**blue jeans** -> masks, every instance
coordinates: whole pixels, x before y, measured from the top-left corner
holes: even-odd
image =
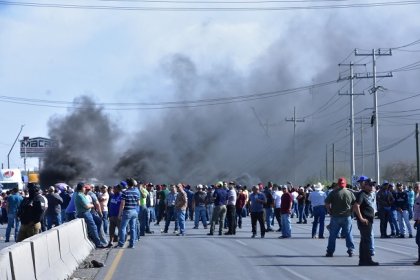
[[[206,206],[208,221],[211,221],[212,220],[212,216],[214,211],[214,204],[212,203],[210,204],[209,204]]]
[[[140,227],[140,236],[144,236],[146,231],[150,231],[147,229],[149,228],[148,221],[148,210],[146,206],[140,206],[139,214],[138,219],[139,217]]]
[[[266,229],[268,230],[270,229],[271,231],[271,224],[273,213],[273,208],[269,207],[268,208],[264,208],[265,212],[266,225]]]
[[[324,224],[326,213],[326,209],[324,205],[321,205],[313,207],[313,212],[314,218],[312,228],[312,235],[313,237],[316,235],[318,223],[319,223],[319,237],[323,237],[324,235]]]
[[[77,215],[78,218],[82,218],[84,219],[87,226],[88,231],[88,235],[91,240],[92,240],[96,247],[100,246],[101,244],[99,237],[97,228],[95,222],[91,213],[91,211],[86,211],[88,212],[81,213]]]
[[[302,218],[304,223],[305,222],[306,223],[307,221],[306,216],[304,210],[305,205],[298,205],[299,223],[302,223]]]
[[[109,221],[108,220],[108,211],[102,211],[102,215],[103,229],[105,234],[108,234]]]
[[[398,224],[397,220],[398,220],[397,216],[397,212],[394,208],[393,210],[392,208],[391,213],[389,220],[391,229],[391,234],[394,234],[399,235],[400,233],[399,225]]]
[[[290,214],[281,214],[281,226],[282,236],[285,237],[291,237],[291,221]]]
[[[186,214],[186,210],[177,209],[175,210],[176,214],[176,218],[178,222],[180,231],[180,234],[184,235],[185,233],[185,226]]]
[[[409,219],[409,215],[408,210],[402,210],[402,212],[397,212],[398,221],[399,225],[400,233],[401,235],[405,235],[406,231],[405,228],[407,227],[408,232],[411,236],[413,234],[411,225]]]
[[[14,226],[15,231],[14,236],[15,243],[17,238],[20,226],[20,221],[16,216],[15,214],[9,214],[7,215],[8,221],[6,231],[5,242],[9,242],[11,230]]]
[[[345,237],[346,241],[346,247],[348,248],[348,252],[353,252],[355,247],[354,245],[352,233],[352,220],[351,216],[347,216],[349,217],[331,217],[330,228],[330,233],[328,241],[327,252],[328,253],[333,254],[335,250],[336,240],[338,234],[340,230],[340,228],[342,229],[342,233]]]
[[[199,221],[201,217],[201,219],[202,223],[204,227],[207,227],[206,207],[204,206],[196,206],[195,209],[194,222],[194,226],[197,227],[199,226]]]
[[[137,210],[133,209],[131,210],[124,210],[122,216],[121,225],[119,230],[120,230],[118,245],[121,247],[124,245],[126,239],[127,231],[127,226],[129,225],[130,230],[130,234],[129,247],[134,247],[134,243],[136,240],[137,229],[136,228],[137,217],[138,215]]]
[[[46,215],[47,227],[48,230],[51,229],[53,224],[55,224],[57,226],[62,224],[61,213],[51,213],[53,214],[48,214]]]

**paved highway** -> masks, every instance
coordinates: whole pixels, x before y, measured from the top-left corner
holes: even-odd
[[[355,221],[353,226],[356,248],[355,255],[351,258],[346,254],[345,239],[338,239],[336,251],[333,258],[325,258],[327,239],[311,239],[311,218],[308,224],[296,224],[296,219],[293,220],[292,233],[293,237],[289,239],[278,239],[279,233],[275,232],[269,232],[264,239],[259,238],[251,239],[250,221],[247,217],[243,228],[238,230],[237,236],[206,236],[207,231],[201,228],[197,230],[192,229],[194,223],[187,221],[187,235],[183,237],[172,234],[160,234],[160,227],[154,227],[155,234],[144,236],[134,249],[111,249],[105,268],[101,269],[95,279],[101,280],[122,279],[226,279],[234,280],[255,279],[271,279],[279,277],[286,279],[397,279],[419,279],[420,273],[420,268],[411,264],[417,259],[417,246],[414,239],[375,239],[376,245],[376,255],[373,259],[380,262],[380,267],[358,267],[358,254],[359,234]],[[378,233],[379,221],[375,219],[375,228]]]

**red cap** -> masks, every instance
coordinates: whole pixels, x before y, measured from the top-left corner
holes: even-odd
[[[338,179],[338,185],[341,187],[346,187],[347,183],[346,179],[343,177],[342,177]]]

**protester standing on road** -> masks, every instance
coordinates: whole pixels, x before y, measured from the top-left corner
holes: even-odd
[[[219,235],[222,235],[223,228],[227,210],[226,208],[227,196],[227,192],[223,187],[223,182],[220,182],[216,184],[216,188],[213,194],[214,204],[214,210],[212,216],[211,224],[210,229],[210,233],[207,234],[209,235],[213,235],[214,233],[215,227],[218,222],[219,224]]]
[[[118,232],[118,235],[114,234],[117,229],[119,231],[120,225],[121,220],[118,217],[120,207],[122,198],[122,186],[119,184],[113,187],[113,193],[110,197],[108,211],[109,209],[109,235],[110,237],[108,247],[111,247],[113,244],[113,242],[118,242],[118,237],[120,233]]]
[[[57,226],[62,224],[61,207],[62,203],[63,205],[63,200],[60,195],[56,192],[56,190],[54,186],[50,186],[48,190],[48,195],[47,193],[46,197],[48,201],[48,207],[46,211],[46,215],[47,227],[48,230],[52,228],[53,225]]]
[[[357,195],[356,200],[353,206],[353,210],[356,214],[358,227],[360,232],[359,261],[359,266],[376,266],[380,264],[372,260],[371,248],[371,244],[373,243],[372,229],[374,218],[374,212],[373,203],[370,198],[373,188],[372,182],[366,181],[361,181],[360,183],[361,191]]]
[[[108,235],[109,219],[108,220],[109,213],[108,204],[109,200],[108,187],[107,185],[102,185],[100,186],[100,190],[98,193],[98,198],[101,209],[102,214],[102,218],[104,233]]]
[[[227,217],[228,231],[224,234],[227,235],[235,235],[236,233],[236,206],[237,194],[235,188],[236,184],[233,182],[229,182],[228,189],[227,211]]]
[[[415,199],[413,211],[413,217],[415,224],[414,223],[416,230],[416,243],[418,247],[418,260],[413,264],[416,265],[420,265],[420,182],[417,182],[414,187],[415,197]]]
[[[136,226],[138,214],[137,209],[140,204],[140,197],[138,192],[133,188],[136,184],[135,180],[131,178],[126,180],[128,189],[122,194],[120,207],[119,211],[118,218],[121,219],[121,224],[119,230],[120,234],[118,244],[119,247],[123,247],[126,240],[127,226],[129,224],[130,231],[130,235],[129,248],[134,248],[134,244],[137,239],[136,237],[137,231]]]
[[[16,187],[12,189],[12,193],[7,198],[6,210],[7,214],[7,225],[5,238],[5,242],[9,242],[10,240],[10,236],[11,230],[13,227],[15,232],[14,235],[14,241],[16,242],[20,226],[20,221],[17,216],[17,212],[22,201],[23,201],[23,197],[19,194],[19,189]]]
[[[195,212],[194,215],[194,229],[198,229],[200,219],[201,219],[204,229],[207,229],[207,225],[206,204],[206,198],[207,194],[203,190],[203,185],[200,184],[196,186],[197,190],[194,195],[193,198],[193,203],[192,207],[193,207]]]
[[[253,186],[252,188],[252,192],[250,195],[250,210],[251,216],[252,234],[252,238],[256,238],[257,228],[257,221],[259,222],[260,226],[261,238],[265,238],[265,233],[266,231],[264,223],[264,205],[267,201],[266,197],[263,192],[262,194],[260,191],[258,186]]]
[[[176,218],[175,207],[175,203],[178,193],[177,193],[175,185],[171,185],[170,188],[170,192],[167,196],[166,201],[166,218],[164,230],[163,229],[162,233],[168,233],[169,226],[171,221],[174,220],[175,226],[174,233],[178,233],[178,219]]]
[[[352,233],[352,218],[351,220],[352,207],[356,199],[353,193],[347,189],[347,183],[346,179],[342,177],[337,180],[338,188],[332,191],[327,197],[325,201],[326,208],[328,212],[331,216],[330,228],[330,232],[327,249],[326,257],[332,257],[335,250],[336,238],[341,227],[342,233],[346,239],[346,247],[348,248],[347,252],[349,257],[353,257],[354,245]]]
[[[409,210],[408,212],[409,204],[408,194],[407,192],[403,190],[403,186],[401,183],[397,183],[396,188],[397,186],[397,191],[395,197],[395,202],[400,232],[399,238],[405,238],[406,228],[409,234],[408,238],[413,238],[413,234],[411,225],[409,219]]]
[[[376,195],[376,199],[378,215],[380,220],[380,237],[383,238],[387,238],[391,237],[387,234],[387,227],[389,220],[390,222],[391,214],[391,207],[394,201],[392,194],[389,190],[389,186],[388,182],[384,182],[379,190]]]
[[[281,232],[281,198],[283,194],[283,192],[282,192],[277,184],[276,183],[273,187],[273,191],[274,209],[274,216],[276,219],[278,223],[279,228],[278,228],[277,232]]]
[[[177,236],[184,236],[186,233],[186,229],[185,225],[186,219],[186,213],[188,205],[188,196],[186,192],[184,190],[184,186],[180,183],[176,186],[178,194],[175,201],[175,211],[176,215],[175,216],[178,222],[179,228],[179,233],[177,233]]]
[[[291,220],[292,210],[294,203],[294,198],[290,192],[289,193],[288,186],[283,184],[282,189],[283,194],[281,197],[281,205],[280,209],[281,217],[281,229],[282,235],[278,238],[289,238],[292,236],[291,233]]]
[[[41,229],[41,220],[43,216],[44,212],[44,205],[45,201],[40,194],[40,186],[29,182],[28,187],[29,196],[24,198],[19,207],[18,212],[18,216],[21,222],[21,226],[19,230],[18,236],[16,241],[18,242],[22,241],[27,238],[35,235],[39,233]]]
[[[238,191],[237,195],[236,206],[235,204],[236,210],[237,224],[238,228],[241,228],[242,226],[242,219],[243,215],[245,218],[246,214],[245,206],[246,202],[246,196],[243,192],[243,190],[241,186],[239,186],[237,191]]]
[[[319,182],[314,186],[314,191],[312,191],[309,195],[308,199],[311,203],[313,211],[314,221],[313,219],[312,232],[312,238],[317,238],[316,234],[318,225],[319,223],[319,233],[318,238],[323,239],[324,239],[324,224],[326,213],[325,203],[326,195],[324,191],[323,190],[324,186]]]

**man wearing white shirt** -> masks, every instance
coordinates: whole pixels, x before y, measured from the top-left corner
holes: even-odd
[[[278,228],[277,232],[281,232],[281,197],[283,194],[284,193],[280,190],[278,185],[276,183],[273,188],[274,209],[274,215],[279,225],[279,230]]]
[[[326,195],[324,191],[323,190],[324,186],[320,183],[317,183],[314,187],[315,191],[313,191],[309,194],[309,198],[308,198],[312,205],[313,211],[314,219],[312,227],[312,238],[317,238],[316,235],[318,223],[319,223],[319,234],[318,238],[323,239],[324,239],[324,223],[326,214],[325,201]]]

